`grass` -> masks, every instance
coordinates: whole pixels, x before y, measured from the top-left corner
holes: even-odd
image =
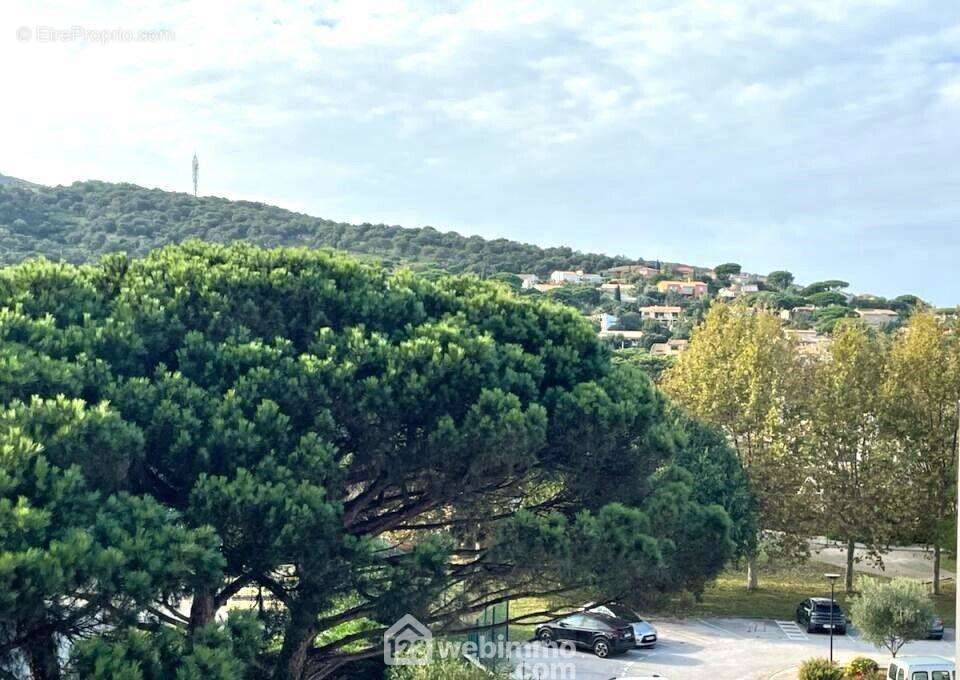
[[[822,574],[837,571],[836,567],[814,561],[810,561],[798,565],[770,567],[760,572],[759,589],[749,592],[745,587],[745,574],[741,571],[726,571],[712,584],[708,587],[701,602],[695,602],[692,597],[675,597],[662,604],[657,613],[682,617],[732,617],[778,619],[792,619],[797,605],[806,597],[830,595],[829,585]],[[937,612],[951,627],[955,622],[954,600],[954,582],[948,582],[943,585],[943,593],[934,601]],[[850,598],[843,591],[843,583],[841,579],[836,597],[843,608],[848,611]],[[888,580],[884,577],[869,576]]]
[[[829,596],[829,585],[822,575],[828,572],[837,571],[836,567],[813,561],[790,566],[770,566],[760,572],[758,590],[748,591],[745,586],[745,572],[741,570],[726,570],[706,589],[702,601],[698,602],[688,595],[670,597],[652,607],[645,608],[643,613],[676,618],[725,617],[792,620],[797,606],[806,597]],[[947,626],[953,626],[956,620],[954,606],[955,584],[951,581],[943,584],[943,592],[935,601],[935,607]],[[539,599],[527,599],[511,602],[511,616],[545,609],[551,602]],[[511,639],[524,639],[532,636],[536,624],[511,626]],[[848,611],[848,597],[843,592],[837,592],[837,601]],[[837,585],[843,590],[842,580]]]

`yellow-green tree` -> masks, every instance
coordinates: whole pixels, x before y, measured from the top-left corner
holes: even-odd
[[[735,450],[758,498],[761,530],[797,533],[803,526],[802,506],[795,502],[803,480],[801,439],[804,375],[794,343],[784,334],[780,319],[767,312],[738,305],[712,305],[703,323],[692,335],[689,348],[665,374],[663,388],[689,413],[723,432]],[[756,549],[748,558],[747,586],[752,589],[757,587]]]
[[[881,420],[883,404],[882,391],[886,358],[886,347],[883,337],[869,331],[860,323],[845,322],[838,325],[826,355],[807,364],[812,389],[808,390],[808,435],[804,438],[809,463],[808,482],[811,488],[809,498],[817,499],[818,523],[826,532],[843,537],[847,545],[845,590],[853,592],[853,571],[856,541],[862,541],[874,551],[890,538],[898,519],[897,494],[890,493],[897,468],[890,442],[882,435]]]
[[[886,423],[892,436],[897,439],[903,466],[911,483],[911,519],[915,533],[934,547],[933,581],[935,594],[940,592],[940,559],[942,546],[945,541],[944,529],[953,517],[955,498],[953,493],[957,426],[957,402],[960,397],[960,357],[956,327],[949,327],[928,312],[918,312],[911,317],[906,327],[898,334],[891,351],[890,364],[884,391],[887,402]]]

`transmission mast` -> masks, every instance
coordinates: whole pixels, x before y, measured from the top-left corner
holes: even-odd
[[[199,165],[199,161],[196,152],[193,154],[192,167],[193,187],[195,198],[198,194]]]

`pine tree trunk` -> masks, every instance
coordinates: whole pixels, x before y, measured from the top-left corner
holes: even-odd
[[[751,591],[758,589],[758,568],[756,555],[749,555],[747,562],[747,589]]]
[[[846,563],[845,584],[845,592],[851,595],[854,591],[853,587],[854,581],[855,538],[848,538],[847,543]]]
[[[190,611],[190,617],[188,629],[191,634],[197,629],[213,622],[216,614],[216,609],[213,592],[208,588],[197,588],[194,593]]]
[[[941,595],[941,547],[939,543],[934,545],[933,583],[933,591],[934,595]]]
[[[309,650],[313,647],[317,633],[316,622],[316,614],[295,606],[291,608],[290,621],[286,627],[283,644],[280,651],[274,673],[274,680],[302,680]]]
[[[59,660],[56,639],[51,635],[41,635],[23,647],[32,680],[57,680],[61,677]]]

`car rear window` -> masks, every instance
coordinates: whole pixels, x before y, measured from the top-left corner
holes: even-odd
[[[831,605],[828,603],[817,603],[814,607],[816,611],[825,613],[829,613],[831,610]],[[833,610],[837,612],[841,611],[840,607],[834,603]]]
[[[623,619],[628,622],[636,622],[641,620],[638,614],[627,607],[620,605],[608,605],[608,608],[614,616]]]
[[[933,671],[931,680],[951,680],[951,673],[948,671]]]

